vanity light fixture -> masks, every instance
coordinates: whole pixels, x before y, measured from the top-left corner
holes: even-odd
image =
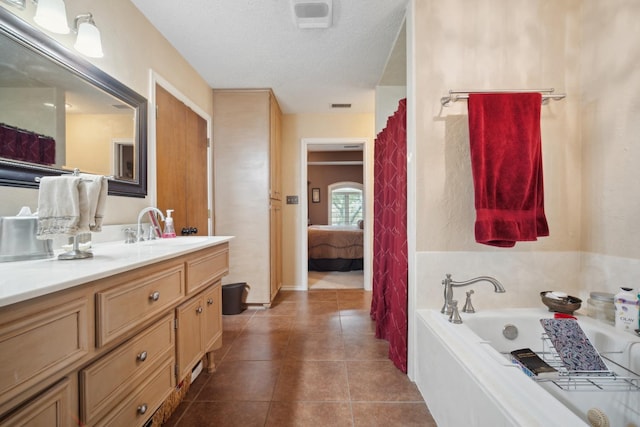
[[[66,10],[64,0],[34,0],[37,6],[34,18],[35,23],[47,30],[59,34],[68,34],[70,30],[67,19]]]
[[[31,0],[36,7],[36,11],[33,19],[36,24],[51,32],[59,34],[67,34],[71,32],[67,19],[66,8],[64,0]],[[104,56],[102,48],[101,37],[100,32],[96,26],[91,13],[77,15],[74,21],[73,32],[77,34],[76,41],[74,47],[77,51],[89,57],[96,58],[100,58]],[[3,2],[24,10],[26,5],[26,0],[0,0]]]
[[[75,49],[86,56],[94,58],[100,58],[104,56],[102,48],[101,37],[99,29],[96,26],[91,13],[85,13],[77,16],[74,21],[74,31],[77,32],[77,37],[74,46]]]

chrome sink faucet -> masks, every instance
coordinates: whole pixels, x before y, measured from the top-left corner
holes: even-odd
[[[464,287],[478,282],[485,281],[493,284],[495,293],[502,293],[506,292],[502,284],[495,278],[488,276],[481,276],[469,280],[457,282],[451,279],[451,274],[446,273],[446,278],[441,282],[444,287],[444,304],[440,312],[450,316],[452,312],[453,292],[453,287]]]
[[[158,208],[152,207],[146,207],[140,211],[137,221],[137,242],[144,241],[141,222],[143,217],[145,213],[149,213],[150,216],[157,212],[161,219],[164,223],[165,218],[162,212]],[[157,222],[152,217],[151,219],[150,239],[155,238],[155,236],[151,238],[154,234],[160,235],[161,231]]]

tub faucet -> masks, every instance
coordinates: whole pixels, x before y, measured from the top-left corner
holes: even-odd
[[[453,291],[453,287],[461,287],[470,285],[478,282],[485,281],[493,284],[495,293],[504,293],[505,289],[501,283],[493,277],[487,276],[482,276],[471,279],[470,280],[457,282],[451,279],[451,274],[446,273],[446,278],[441,282],[444,287],[444,304],[440,312],[448,315],[452,314]]]
[[[162,221],[166,220],[163,214],[158,208],[152,207],[146,207],[140,211],[137,221],[137,242],[144,241],[141,222],[143,217],[145,213],[150,213],[148,214],[153,215],[153,213],[157,213],[160,217]],[[153,230],[154,227],[158,228],[157,222],[152,219],[151,224],[150,237],[154,233],[160,233],[160,230]]]

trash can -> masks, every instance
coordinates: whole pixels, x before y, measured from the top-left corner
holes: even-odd
[[[222,314],[227,315],[231,315],[238,314],[245,310],[245,307],[243,301],[243,295],[247,286],[247,282],[243,282],[237,283],[222,285]]]

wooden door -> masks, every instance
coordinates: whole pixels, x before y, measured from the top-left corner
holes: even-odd
[[[177,234],[180,234],[179,224],[186,224],[186,184],[184,176],[186,172],[186,159],[184,155],[185,139],[185,119],[184,104],[158,85],[156,85],[156,165],[157,187],[157,205],[164,213],[168,209],[174,209],[173,217]]]
[[[281,117],[282,115],[275,96],[271,93],[270,100],[270,122],[269,159],[270,163],[269,167],[270,183],[270,199],[282,200],[281,187],[281,162],[280,158],[281,152]]]
[[[208,169],[207,158],[207,147],[208,143],[207,132],[207,125],[206,120],[201,117],[191,109],[187,108],[186,115],[186,142],[187,146],[185,150],[186,156],[186,202],[187,210],[186,227],[195,228],[198,230],[197,235],[208,235],[208,208],[207,173]],[[182,227],[176,230],[179,233]]]
[[[282,216],[281,201],[275,200],[271,200],[270,205],[270,252],[269,256],[270,260],[270,291],[271,301],[275,297],[281,287],[282,277],[282,262],[281,264],[282,242],[281,236],[282,228]]]
[[[207,124],[205,120],[160,86],[156,84],[156,164],[157,186],[157,205],[164,213],[168,209],[174,209],[173,215],[176,232],[180,236],[182,228],[196,228],[199,235],[208,235],[208,201],[207,180],[208,176],[207,151]]]

